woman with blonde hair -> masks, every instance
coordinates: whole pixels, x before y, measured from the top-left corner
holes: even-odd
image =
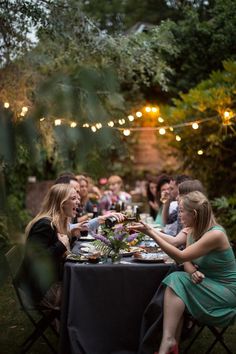
[[[34,303],[39,303],[47,307],[56,308],[60,306],[61,292],[61,285],[63,264],[63,260],[65,256],[70,249],[70,240],[69,223],[70,219],[76,215],[76,209],[78,205],[78,196],[76,191],[72,185],[68,184],[56,184],[50,188],[44,200],[40,211],[32,221],[26,226],[26,235],[25,254],[23,262],[16,277],[16,281],[21,289],[27,294]]]
[[[225,231],[222,226],[218,225],[213,214],[210,203],[203,193],[195,191],[181,197],[179,206],[181,221],[185,227],[189,227],[190,231],[187,237],[187,247],[183,250],[178,249],[164,240],[150,229],[148,225],[144,225],[150,235],[168,255],[179,263],[184,263],[184,267],[185,271],[172,273],[165,278],[163,282],[166,286],[164,298],[164,309],[163,332],[162,339],[158,354],[174,353],[178,354],[178,347],[177,343],[181,330],[184,311],[187,308],[191,315],[201,323],[212,326],[220,327],[224,327],[234,322],[236,315],[236,264],[234,254]]]

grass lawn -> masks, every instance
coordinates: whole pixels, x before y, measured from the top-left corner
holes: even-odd
[[[18,302],[15,296],[14,290],[10,282],[8,278],[4,285],[0,289],[0,354],[20,354],[20,346],[33,329],[33,327],[28,319],[24,313],[20,310]],[[43,340],[39,339],[31,348],[30,354],[50,354],[52,353],[48,347]],[[49,330],[48,335],[55,347],[57,339]]]
[[[8,278],[4,285],[0,289],[0,354],[19,354],[20,345],[33,328],[29,321],[19,308],[19,306],[14,294],[14,290]],[[212,335],[206,329],[200,336],[200,337],[189,354],[195,354],[204,353],[207,347],[213,339]],[[228,329],[225,335],[225,341],[232,351],[234,353],[236,353],[236,325]],[[33,346],[30,352],[32,354],[49,354],[51,352],[47,346],[42,340],[38,340]],[[224,352],[221,346],[217,345],[212,353],[213,354],[223,354]],[[50,337],[56,344],[53,334]],[[182,344],[184,348],[186,342]],[[95,353],[87,353],[91,354]]]

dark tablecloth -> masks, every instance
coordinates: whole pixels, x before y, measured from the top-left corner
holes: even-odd
[[[134,354],[138,351],[141,323],[143,314],[147,306],[151,300],[162,280],[168,272],[170,267],[168,264],[140,264],[136,263],[128,264],[89,264],[69,263],[65,264],[63,285],[64,291],[63,296],[59,353],[64,354],[68,353],[75,354]]]

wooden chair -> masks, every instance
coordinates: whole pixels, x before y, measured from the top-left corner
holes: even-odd
[[[205,352],[205,354],[210,354],[213,349],[217,343],[220,343],[226,352],[226,353],[233,354],[233,353],[228,347],[224,341],[224,339],[223,335],[229,326],[227,326],[223,328],[217,328],[213,326],[203,325],[193,318],[192,317],[193,326],[192,328],[194,332],[195,330],[193,337],[185,348],[183,354],[187,354],[191,353],[191,348],[194,343],[202,332],[203,330],[207,328],[213,335],[215,339],[213,341],[210,345]]]
[[[22,262],[24,253],[23,246],[17,245],[19,246],[13,246],[5,255],[6,260],[9,268],[9,271],[16,296],[19,302],[21,310],[24,312],[34,327],[34,329],[30,335],[26,339],[21,346],[21,353],[27,353],[35,342],[37,341],[41,336],[53,353],[57,353],[57,350],[53,346],[44,333],[46,329],[51,328],[52,332],[58,337],[58,333],[53,326],[52,323],[55,319],[59,319],[60,314],[59,310],[53,310],[44,308],[33,303],[26,295],[17,285],[14,279],[16,274],[19,267]]]

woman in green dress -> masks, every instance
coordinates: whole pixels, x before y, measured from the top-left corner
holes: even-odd
[[[200,192],[192,192],[180,198],[180,215],[183,225],[190,228],[187,240],[187,248],[181,251],[164,240],[150,229],[148,225],[139,226],[135,229],[146,232],[158,243],[162,250],[179,263],[184,263],[184,267],[185,271],[172,273],[162,281],[166,286],[164,301],[163,335],[158,354],[174,353],[178,353],[177,342],[182,326],[183,316],[185,308],[201,323],[219,327],[223,327],[233,323],[236,317],[236,264],[234,254],[225,231],[216,221],[213,214],[210,203],[206,197]]]

